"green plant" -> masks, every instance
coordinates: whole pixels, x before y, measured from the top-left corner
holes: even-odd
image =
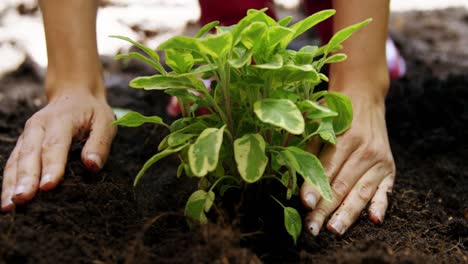
[[[159,152],[148,160],[135,178],[135,186],[149,167],[166,156],[177,153],[181,163],[176,174],[200,178],[200,188],[189,197],[185,210],[186,216],[201,223],[207,222],[206,214],[212,206],[217,193],[222,196],[230,187],[240,188],[263,179],[275,179],[281,182],[286,190],[286,200],[298,192],[297,179],[298,175],[316,188],[325,199],[331,199],[332,192],[323,168],[317,157],[303,149],[313,137],[320,137],[325,143],[336,144],[336,136],[346,131],[352,122],[352,112],[350,100],[342,94],[324,91],[315,92],[314,87],[322,81],[328,81],[327,76],[320,72],[325,64],[340,62],[346,59],[346,55],[338,52],[342,48],[341,43],[357,30],[369,23],[370,19],[338,31],[327,44],[322,46],[305,46],[297,51],[287,49],[288,44],[299,35],[334,14],[335,10],[324,10],[288,27],[292,17],[287,17],[277,22],[265,14],[263,10],[248,10],[246,17],[231,27],[218,27],[216,21],[206,25],[193,37],[176,36],[161,44],[158,49],[165,52],[166,63],[173,71],[166,72],[156,52],[125,37],[113,36],[130,42],[142,50],[147,56],[137,53],[118,55],[117,58],[133,58],[141,60],[154,67],[159,74],[151,76],[139,77],[130,82],[130,87],[161,90],[178,98],[183,117],[167,126],[160,117],[145,117],[133,111],[116,120],[114,124],[132,127],[147,123],[159,124],[167,127],[171,133],[158,146]],[[294,208],[283,205],[277,198],[273,197],[284,208],[285,228],[296,242],[301,230],[301,217]],[[210,114],[197,116],[195,111],[201,107],[209,108]],[[201,78],[214,80],[212,89],[207,88]],[[216,34],[207,33],[216,27]]]

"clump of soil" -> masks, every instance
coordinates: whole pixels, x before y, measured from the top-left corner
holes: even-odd
[[[131,187],[134,176],[146,159],[155,153],[157,144],[164,134],[164,130],[146,126],[135,129],[120,129],[107,164],[101,173],[93,174],[85,170],[80,161],[80,144],[74,145],[71,151],[64,180],[55,191],[39,193],[34,202],[20,207],[12,214],[0,214],[0,259],[6,263],[155,263],[217,262],[222,263],[293,262],[340,263],[468,263],[468,257],[468,162],[468,147],[466,139],[468,135],[468,75],[457,65],[452,65],[444,76],[433,74],[438,65],[435,60],[423,59],[441,55],[431,52],[415,54],[413,42],[423,37],[421,31],[440,35],[444,28],[425,27],[418,16],[407,14],[399,19],[406,19],[412,30],[394,31],[408,64],[407,77],[393,83],[387,101],[387,119],[391,143],[397,165],[398,173],[386,220],[381,227],[368,222],[365,211],[345,236],[337,237],[324,230],[317,239],[304,232],[296,247],[282,228],[280,209],[269,200],[258,195],[259,214],[239,215],[232,221],[215,209],[216,223],[207,226],[190,229],[182,216],[185,201],[197,184],[193,180],[179,179],[175,176],[176,159],[168,158],[150,170],[135,189]],[[113,106],[128,108],[147,114],[163,115],[167,97],[160,93],[136,91],[125,87],[133,73],[121,73],[109,82],[109,100]],[[26,98],[8,111],[0,107],[0,167],[3,168],[17,136],[21,133],[24,122],[37,108]],[[451,10],[436,14],[443,20],[458,19]],[[0,92],[11,89],[12,79],[0,83]],[[16,75],[17,81],[26,80],[28,76]],[[464,50],[465,46],[457,46],[455,42],[453,50]],[[468,26],[468,22],[461,17],[460,25]],[[435,43],[452,40],[434,38]],[[37,85],[37,81],[30,79],[30,85]]]

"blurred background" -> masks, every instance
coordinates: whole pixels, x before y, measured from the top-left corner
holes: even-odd
[[[122,80],[109,73],[133,65],[124,65],[120,62],[116,62],[111,58],[117,53],[126,51],[131,47],[128,43],[107,37],[114,34],[127,36],[155,48],[162,42],[174,35],[183,34],[194,34],[199,26],[197,22],[200,16],[200,12],[197,0],[102,0],[98,14],[97,25],[98,46],[105,69],[106,81],[109,86]],[[460,24],[468,20],[467,10],[468,6],[468,0],[392,0],[391,5],[392,15],[390,25],[391,34],[399,47],[409,44],[401,43],[401,39],[413,34],[426,34],[420,38],[416,38],[412,44],[416,54],[425,54],[429,51],[439,55],[434,58],[422,58],[427,59],[436,59],[441,65],[441,70],[447,69],[446,64],[455,63],[463,65],[468,69],[468,49],[454,49],[453,44],[455,39],[459,46],[468,46],[468,37],[459,37],[468,34],[466,24]],[[31,101],[37,106],[43,103],[42,89],[38,88],[45,75],[47,62],[45,41],[41,15],[36,0],[1,0],[0,8],[0,79],[4,79],[13,73],[26,69],[36,78],[35,85],[26,85],[21,89],[15,89],[11,91],[4,81],[0,83],[0,105],[6,102],[10,105],[23,97],[31,98],[31,93],[35,99]],[[295,20],[302,18],[299,5],[300,0],[275,0],[277,14],[280,18],[289,15],[293,15]],[[444,34],[433,35],[433,31],[444,27]],[[437,41],[433,38],[445,38],[453,41]],[[11,109],[11,105],[6,108],[2,106],[0,110]]]

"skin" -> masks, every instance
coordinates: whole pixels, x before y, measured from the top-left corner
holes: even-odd
[[[106,161],[116,130],[111,124],[113,114],[105,99],[105,93],[97,50],[95,29],[97,1],[67,0],[41,0],[40,5],[44,16],[49,62],[46,89],[49,103],[29,119],[4,169],[1,207],[4,212],[12,211],[15,205],[31,201],[38,189],[47,190],[53,189],[63,178],[68,152],[72,141],[87,138],[82,154],[83,163],[92,171],[98,172]],[[374,21],[347,40],[344,44],[348,59],[344,62],[333,65],[330,70],[330,90],[341,92],[351,97],[354,113],[353,125],[346,133],[339,137],[337,146],[311,144],[309,149],[318,155],[329,177],[334,194],[332,201],[321,200],[319,194],[310,186],[304,184],[301,189],[301,198],[310,211],[307,215],[305,225],[316,236],[328,218],[327,228],[341,236],[352,224],[370,201],[369,218],[376,223],[382,223],[388,203],[387,192],[391,191],[395,175],[395,166],[388,140],[385,118],[385,108],[384,101],[389,85],[388,72],[385,57],[385,41],[387,36],[388,0],[334,0],[334,7],[337,11],[334,24],[335,31],[353,23],[372,17]]]
[[[105,91],[101,74],[101,68],[97,50],[95,27],[98,1],[66,0],[43,0],[38,2],[43,12],[46,35],[49,64],[45,88],[48,99],[48,104],[29,119],[10,156],[4,169],[1,201],[1,209],[6,212],[12,211],[16,205],[25,203],[31,200],[39,189],[45,191],[55,188],[63,177],[69,149],[73,140],[86,140],[82,153],[82,161],[89,170],[97,172],[101,169],[107,158],[112,141],[116,133],[116,128],[111,126],[114,116],[112,111],[106,101]]]
[[[337,12],[335,16],[334,27],[335,32],[353,23],[357,23],[369,17],[373,18],[373,22],[356,33],[343,43],[344,51],[349,57],[345,62],[334,64],[330,70],[330,90],[340,92],[349,96],[352,102],[354,116],[353,123],[350,129],[338,138],[337,146],[327,145],[321,148],[317,144],[310,146],[310,150],[316,153],[324,166],[330,181],[333,192],[333,199],[329,201],[321,199],[317,191],[307,184],[303,184],[301,191],[301,197],[303,202],[310,210],[306,217],[305,225],[313,235],[317,236],[324,225],[331,231],[338,235],[343,235],[356,220],[369,202],[368,214],[371,221],[378,224],[383,222],[388,203],[387,193],[391,191],[395,176],[395,165],[388,139],[385,118],[385,98],[389,84],[389,80],[385,54],[385,43],[387,36],[387,30],[389,7],[389,1],[361,0],[336,0],[332,3]]]

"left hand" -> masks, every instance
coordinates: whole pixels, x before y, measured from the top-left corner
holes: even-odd
[[[370,220],[375,223],[382,224],[388,204],[387,192],[391,192],[394,182],[396,169],[389,143],[385,119],[385,109],[384,100],[374,100],[365,96],[351,97],[353,105],[354,118],[352,127],[338,138],[336,146],[326,145],[321,151],[318,156],[322,163],[328,176],[333,192],[333,197],[331,201],[321,200],[319,194],[310,185],[303,183],[301,190],[301,197],[304,204],[312,210],[306,217],[306,226],[314,236],[317,236],[326,219],[333,214],[326,227],[337,235],[343,235],[359,216],[361,212],[371,200],[368,211]]]

